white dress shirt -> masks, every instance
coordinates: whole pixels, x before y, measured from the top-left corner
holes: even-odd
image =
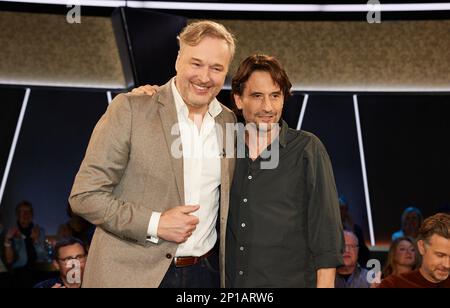
[[[173,79],[171,85],[175,101],[183,151],[185,205],[199,205],[200,209],[191,214],[200,218],[196,229],[185,243],[180,244],[176,252],[176,257],[187,256],[201,256],[213,248],[217,240],[216,223],[218,215],[221,178],[221,151],[219,147],[215,118],[222,112],[222,108],[216,98],[210,103],[208,112],[204,115],[200,130],[189,117],[189,111],[178,90]],[[158,243],[157,230],[161,213],[153,212],[151,218],[148,230],[148,234],[151,242]]]

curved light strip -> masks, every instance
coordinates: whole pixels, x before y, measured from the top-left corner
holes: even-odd
[[[372,5],[364,4],[343,4],[339,5],[331,4],[320,5],[310,4],[259,4],[237,3],[210,3],[188,2],[173,2],[151,1],[125,1],[103,0],[5,0],[0,0],[2,2],[32,3],[39,4],[72,5],[92,6],[103,7],[121,7],[125,6],[137,8],[163,9],[172,10],[197,10],[220,11],[242,11],[265,12],[367,12],[378,8],[383,12],[429,11],[450,11],[450,3],[413,3]]]

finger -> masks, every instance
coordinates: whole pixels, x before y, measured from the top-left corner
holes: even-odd
[[[189,214],[194,212],[198,210],[201,207],[198,205],[184,205],[186,206],[181,206],[180,208],[181,212],[185,214]]]
[[[145,87],[142,89],[145,94],[148,95],[153,96],[157,91],[153,88],[151,86],[149,87]]]
[[[157,91],[159,88],[159,86],[155,85],[145,85],[144,87],[145,89],[151,91],[149,90],[153,91]]]
[[[189,217],[189,221],[188,219],[187,223],[193,226],[195,226],[199,224],[199,218],[193,215],[190,215]]]
[[[185,235],[190,236],[192,235],[195,230],[194,230],[191,228],[190,228],[185,231]]]

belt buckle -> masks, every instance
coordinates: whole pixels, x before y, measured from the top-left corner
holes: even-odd
[[[179,257],[174,257],[173,264],[174,262],[175,267],[178,267],[177,262],[178,264]]]
[[[180,259],[180,261],[185,258],[187,257],[174,257],[174,263],[175,267],[182,268],[182,267],[186,267],[191,265],[193,264],[177,264]]]

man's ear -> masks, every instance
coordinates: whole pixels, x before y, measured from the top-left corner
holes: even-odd
[[[178,52],[175,65],[176,72],[180,71],[179,70],[179,64],[181,56],[181,47],[178,51]]]
[[[58,262],[54,260],[53,262],[52,262],[55,269],[59,271],[60,269],[59,263]]]
[[[235,102],[238,109],[241,110],[243,109],[241,96],[237,95],[239,94],[234,94],[233,97]]]
[[[422,256],[425,255],[426,249],[424,240],[419,240],[417,243],[417,245],[419,252]]]
[[[177,73],[179,70],[179,60],[180,56],[178,51],[178,56],[177,56],[175,64],[175,69]]]

